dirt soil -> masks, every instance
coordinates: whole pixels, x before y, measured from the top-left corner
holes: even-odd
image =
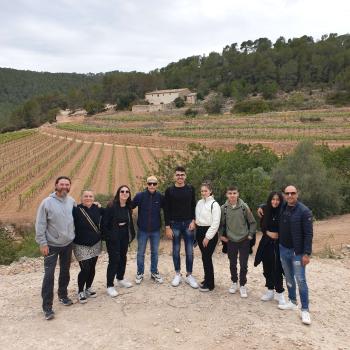
[[[56,315],[53,321],[45,321],[41,310],[40,288],[43,275],[43,259],[25,259],[8,267],[0,266],[0,343],[2,349],[143,349],[238,349],[350,349],[348,336],[350,331],[350,302],[348,293],[350,288],[350,257],[338,260],[313,258],[308,268],[308,281],[310,292],[311,327],[301,324],[299,312],[278,310],[276,302],[261,302],[260,298],[265,289],[261,266],[254,268],[252,256],[249,261],[248,284],[248,299],[241,299],[239,294],[232,295],[227,292],[230,285],[228,258],[220,252],[219,246],[214,256],[216,287],[212,293],[201,293],[183,282],[176,289],[170,285],[173,273],[171,246],[167,240],[161,243],[161,254],[159,258],[159,269],[166,281],[160,286],[151,281],[148,274],[150,255],[146,254],[145,279],[141,285],[126,289],[118,288],[119,295],[113,299],[106,295],[105,282],[108,255],[104,254],[99,258],[94,286],[98,294],[97,298],[88,300],[88,304],[82,305],[76,302],[76,279],[79,268],[76,262],[72,263],[69,293],[76,303],[69,307],[61,306],[55,296],[54,307]],[[136,256],[134,244],[129,253],[126,277],[133,281],[136,268]],[[202,277],[202,264],[196,247],[194,266],[194,275],[199,281]]]

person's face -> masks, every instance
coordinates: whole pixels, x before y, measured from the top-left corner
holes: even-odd
[[[58,195],[65,197],[69,193],[71,184],[70,185],[70,181],[66,179],[60,179],[56,185],[55,186],[55,190]]]
[[[297,189],[293,186],[287,186],[284,191],[284,197],[287,202],[289,206],[294,206],[296,203],[298,198],[298,194]]]
[[[157,182],[153,181],[149,181],[148,183],[147,181],[147,188],[149,192],[154,193],[157,189]]]
[[[120,201],[125,201],[129,198],[130,194],[130,192],[128,188],[126,187],[122,187],[120,190],[119,197]]]
[[[211,195],[210,191],[207,186],[201,186],[201,195],[203,199],[207,198]]]
[[[94,195],[92,191],[84,191],[82,195],[82,204],[87,207],[91,207],[94,201]]]
[[[175,174],[175,180],[176,184],[181,185],[183,185],[185,183],[186,177],[186,173],[181,171],[176,171]]]
[[[279,196],[276,194],[272,197],[271,202],[271,204],[273,208],[277,208],[279,206],[280,202]]]
[[[226,196],[229,202],[232,203],[236,203],[238,199],[239,195],[239,192],[236,190],[231,191],[231,190],[226,192]]]

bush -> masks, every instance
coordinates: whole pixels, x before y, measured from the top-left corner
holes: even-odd
[[[275,97],[278,90],[278,85],[276,82],[272,81],[266,83],[261,86],[260,90],[262,93],[264,99],[271,99]]]
[[[188,117],[193,118],[197,116],[198,112],[197,110],[194,110],[190,108],[189,108],[185,111],[184,115]]]
[[[13,240],[7,233],[4,228],[0,228],[0,265],[7,265],[14,261],[16,258],[16,246],[14,241]]]
[[[174,101],[175,106],[176,108],[180,108],[185,106],[185,102],[183,98],[179,97],[177,97]]]
[[[102,102],[96,101],[89,101],[84,104],[83,108],[87,111],[88,115],[91,115],[102,112],[104,109],[104,105]]]
[[[326,103],[340,107],[341,106],[346,106],[350,105],[350,92],[338,92],[334,93],[331,93],[327,95],[326,99]]]
[[[204,105],[205,110],[210,114],[218,114],[221,112],[221,108],[223,104],[223,99],[222,95],[218,94],[211,96],[208,100]]]
[[[312,116],[308,117],[303,116],[298,119],[302,122],[319,122],[323,120],[321,117],[316,117]]]
[[[253,100],[246,100],[239,102],[237,102],[234,106],[231,113],[235,113],[254,114],[261,113],[270,111],[271,109],[269,105],[265,100],[259,99],[255,99]]]

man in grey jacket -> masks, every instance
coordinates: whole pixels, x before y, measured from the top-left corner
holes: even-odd
[[[54,275],[58,257],[60,261],[60,268],[58,292],[59,301],[66,306],[72,305],[72,300],[68,298],[67,289],[70,278],[69,272],[71,259],[72,247],[72,242],[75,236],[74,231],[74,223],[72,213],[73,208],[76,204],[73,198],[68,195],[72,181],[67,177],[61,176],[55,180],[55,192],[43,200],[38,209],[36,220],[36,241],[40,246],[40,250],[44,257],[44,277],[42,287],[43,311],[46,319],[49,320],[54,317],[54,312],[52,309],[53,301],[54,279]]]

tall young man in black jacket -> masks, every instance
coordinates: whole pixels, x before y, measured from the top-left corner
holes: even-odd
[[[177,287],[181,281],[181,269],[180,254],[181,238],[184,238],[186,257],[186,272],[187,272],[185,280],[192,288],[198,288],[198,284],[192,275],[193,261],[193,251],[195,220],[195,207],[196,205],[194,188],[190,185],[186,184],[186,173],[184,167],[178,166],[175,170],[175,184],[167,188],[165,192],[165,202],[164,211],[166,231],[166,237],[173,240],[173,260],[175,271],[175,275],[172,281],[172,286]]]

